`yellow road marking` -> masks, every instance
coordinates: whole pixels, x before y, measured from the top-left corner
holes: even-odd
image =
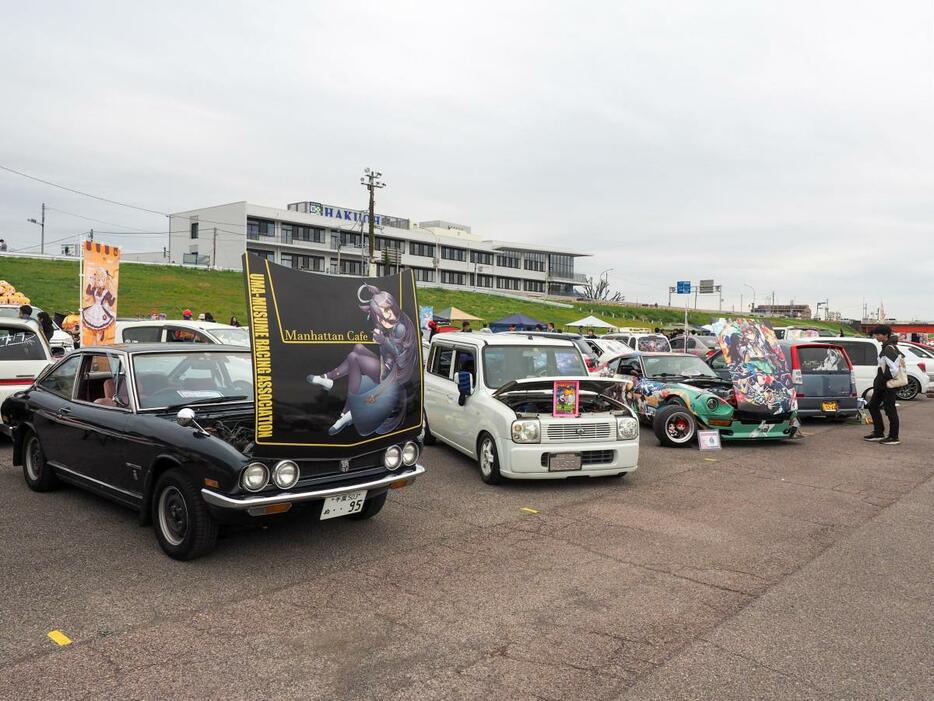
[[[48,638],[60,646],[65,646],[70,645],[73,641],[66,635],[62,631],[58,630],[54,630],[47,634]]]
[[[540,512],[539,511],[535,509],[528,507],[523,507],[519,510],[521,511],[532,514],[536,514]]]

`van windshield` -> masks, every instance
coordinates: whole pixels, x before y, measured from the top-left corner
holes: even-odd
[[[588,373],[577,347],[545,346],[530,346],[486,346],[483,351],[483,375],[486,386],[492,389],[496,389],[514,380],[536,377],[571,376],[586,377]]]

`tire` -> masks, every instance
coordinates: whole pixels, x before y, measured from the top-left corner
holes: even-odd
[[[219,527],[211,516],[197,489],[180,469],[171,469],[160,475],[155,487],[151,506],[153,527],[160,546],[168,556],[178,560],[191,560],[210,552],[215,546]]]
[[[56,488],[59,484],[58,477],[47,463],[37,434],[28,428],[23,438],[23,473],[27,486],[35,492],[45,492]]]
[[[424,428],[423,445],[436,445],[437,440],[430,430],[427,418],[427,415],[424,420]]]
[[[386,492],[365,500],[363,508],[360,512],[347,516],[348,519],[357,520],[363,520],[372,518],[381,511],[387,499],[388,493]]]
[[[478,439],[477,448],[477,459],[480,470],[482,480],[488,484],[500,484],[504,479],[500,472],[498,454],[494,440],[490,434],[486,433],[482,433]]]
[[[919,381],[913,377],[908,377],[908,384],[900,388],[896,392],[896,397],[903,401],[910,401],[915,399],[921,391],[921,386]]]
[[[688,445],[694,440],[697,430],[697,422],[690,410],[681,404],[672,404],[664,407],[656,413],[653,423],[653,430],[661,445],[668,447],[684,447]]]

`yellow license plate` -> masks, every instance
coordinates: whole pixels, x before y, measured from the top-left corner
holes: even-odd
[[[838,410],[838,403],[834,401],[832,402],[822,402],[822,411],[828,412],[833,410],[834,412]]]

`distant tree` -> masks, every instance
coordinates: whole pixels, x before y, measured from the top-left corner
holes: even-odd
[[[624,297],[619,291],[615,292],[611,292],[609,282],[605,277],[595,281],[593,277],[588,277],[586,283],[582,284],[583,295],[586,300],[620,302],[624,301]]]

